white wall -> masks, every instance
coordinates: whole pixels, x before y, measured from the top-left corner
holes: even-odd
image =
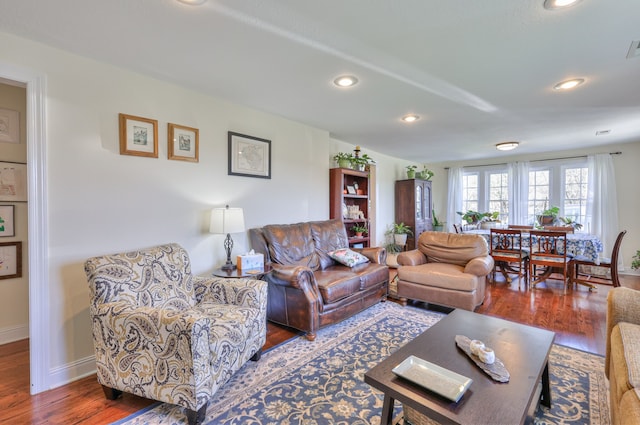
[[[328,169],[332,167],[333,145],[342,143],[330,139],[328,132],[211,97],[6,34],[0,33],[0,65],[24,67],[47,76],[46,109],[49,258],[48,282],[37,282],[50,288],[50,384],[55,386],[93,370],[93,351],[88,306],[88,291],[82,263],[90,256],[146,247],[161,243],[178,242],[190,252],[193,273],[207,273],[224,262],[223,236],[208,234],[209,211],[213,207],[228,205],[244,208],[246,227],[328,218]],[[227,176],[227,131],[232,131],[272,140],[272,179]],[[158,120],[159,159],[119,155],[118,112]],[[198,128],[200,132],[200,163],[167,160],[167,126],[168,122]],[[387,197],[381,217],[390,222],[393,215],[393,183],[396,160],[369,152],[378,161],[381,172],[378,179]],[[247,235],[235,237],[234,255],[248,249]]]
[[[616,174],[616,187],[618,202],[618,217],[620,230],[627,230],[621,249],[625,273],[634,273],[630,268],[632,257],[640,247],[640,221],[637,217],[637,213],[640,209],[640,198],[637,185],[640,180],[640,141],[632,143],[601,146],[588,149],[562,151],[549,154],[502,156],[480,161],[453,162],[434,164],[428,166],[437,172],[433,180],[434,204],[446,207],[448,185],[445,167],[458,166],[468,166],[512,162],[520,160],[541,160],[621,151],[622,155],[612,155]],[[611,253],[603,253],[605,257],[609,257]],[[442,216],[446,216],[443,209]]]
[[[14,205],[14,221],[15,237],[0,237],[0,242],[22,241],[22,277],[0,280],[0,344],[27,338],[29,333],[28,322],[29,314],[28,291],[29,287],[28,270],[28,229],[27,202],[0,202],[0,205]],[[22,87],[0,83],[0,108],[18,111],[20,123],[20,143],[0,143],[0,161],[4,161],[26,163],[26,89]]]

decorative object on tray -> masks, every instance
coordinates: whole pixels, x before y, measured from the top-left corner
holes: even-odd
[[[456,335],[455,339],[457,346],[465,352],[474,362],[478,366],[493,379],[499,382],[508,382],[510,378],[510,374],[501,360],[495,356],[493,350],[489,349],[492,354],[493,354],[494,362],[490,364],[482,361],[479,356],[474,353],[473,348],[477,351],[480,350],[481,355],[485,356],[485,360],[491,360],[491,355],[487,349],[481,341],[473,340],[463,335]],[[474,348],[471,347],[473,342]]]
[[[393,373],[399,376],[434,392],[454,402],[458,402],[474,380],[415,356],[411,355],[392,370]]]

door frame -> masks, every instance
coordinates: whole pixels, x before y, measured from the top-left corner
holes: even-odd
[[[49,266],[48,213],[46,138],[46,76],[33,70],[0,61],[0,81],[26,86],[27,106],[26,120],[27,136],[28,239],[29,307],[30,369],[30,394],[36,394],[50,389],[50,335],[51,327],[49,321],[49,281],[48,270]]]

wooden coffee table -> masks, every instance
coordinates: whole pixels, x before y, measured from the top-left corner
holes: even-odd
[[[394,399],[435,421],[445,424],[491,424],[495,423],[522,424],[530,420],[539,402],[549,407],[551,403],[549,385],[548,356],[556,334],[552,332],[492,317],[457,309],[400,349],[365,374],[365,382],[385,393],[381,424],[392,424]],[[459,401],[455,403],[405,379],[396,376],[391,370],[411,355],[418,357],[472,379],[473,383]],[[484,342],[486,346],[493,348],[498,358],[502,360],[510,374],[510,382],[500,383],[493,380],[478,367],[456,344],[454,339],[456,335],[464,335]]]

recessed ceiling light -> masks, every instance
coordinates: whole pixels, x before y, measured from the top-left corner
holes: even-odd
[[[402,119],[404,122],[411,123],[416,121],[421,118],[417,115],[413,114],[409,114],[404,116],[403,115]]]
[[[190,5],[200,5],[204,4],[207,0],[176,0],[179,2]]]
[[[572,6],[578,3],[581,0],[545,0],[544,3],[544,7],[547,9],[553,10],[555,9],[559,9]]]
[[[556,90],[569,90],[574,88],[584,83],[586,81],[583,79],[570,79],[572,80],[567,80],[559,83],[554,86],[555,91]]]
[[[508,142],[504,142],[496,144],[496,149],[503,151],[513,150],[514,149],[519,146],[519,142],[515,141],[512,141]]]
[[[346,75],[338,77],[333,81],[336,86],[341,87],[349,87],[353,86],[358,83],[358,79],[354,76],[349,75]]]

